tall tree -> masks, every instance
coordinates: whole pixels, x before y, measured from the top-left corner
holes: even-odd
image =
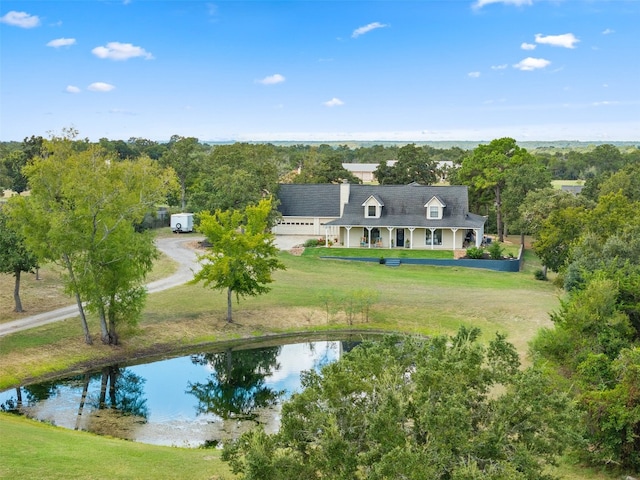
[[[206,212],[202,212],[199,231],[203,233],[212,245],[207,253],[200,256],[202,269],[195,274],[193,282],[203,282],[204,286],[217,290],[227,290],[227,321],[232,323],[232,296],[235,292],[237,301],[242,296],[256,296],[270,291],[268,284],[272,282],[272,271],[286,268],[277,258],[277,249],[274,243],[274,235],[269,232],[269,219],[272,208],[270,200],[264,199],[254,206],[248,206],[243,210],[218,210],[212,214]]]
[[[30,196],[11,199],[15,207],[11,209],[15,222],[21,226],[26,242],[40,257],[62,264],[68,273],[64,278],[67,291],[75,295],[79,309],[86,342],[92,343],[82,303],[86,300],[88,307],[99,314],[102,342],[117,343],[115,327],[119,318],[136,319],[145,294],[141,284],[157,253],[150,235],[136,232],[134,228],[155,205],[163,201],[167,191],[175,180],[172,173],[163,170],[148,158],[141,158],[135,161],[113,161],[96,145],[76,149],[72,138],[55,138],[46,143],[47,155],[31,162],[25,169],[31,191]]]
[[[463,161],[455,176],[456,183],[467,184],[481,192],[492,192],[493,203],[495,207],[498,239],[501,243],[504,239],[502,194],[507,182],[508,173],[519,165],[536,162],[534,157],[524,149],[518,146],[514,139],[507,137],[493,140],[488,145],[480,145],[473,150],[472,154],[466,157]]]
[[[435,183],[438,177],[437,170],[437,162],[431,157],[428,147],[418,147],[414,144],[408,144],[399,149],[397,155],[397,163],[393,166],[389,166],[384,160],[380,163],[375,173],[376,178],[380,184],[386,185],[393,184],[398,184],[405,185],[414,182],[427,185]]]
[[[160,159],[161,165],[173,168],[176,173],[180,186],[180,202],[182,211],[186,211],[187,201],[187,190],[195,178],[199,170],[201,161],[203,157],[203,153],[200,147],[198,139],[193,137],[184,137],[173,135],[167,149]]]
[[[12,274],[15,278],[13,298],[15,305],[14,312],[23,312],[23,308],[20,295],[21,272],[32,272],[38,265],[36,256],[27,249],[25,245],[24,239],[18,231],[10,226],[6,213],[0,207],[0,273]]]
[[[520,207],[529,192],[551,187],[550,175],[545,167],[537,160],[532,163],[524,163],[515,167],[507,172],[504,191],[502,195],[502,202],[504,209],[504,222],[506,226],[510,226],[520,231],[521,243],[523,245],[526,232],[526,223],[520,212]]]

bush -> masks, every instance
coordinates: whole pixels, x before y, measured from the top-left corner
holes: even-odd
[[[314,238],[312,239],[305,240],[304,247],[317,247],[319,244],[319,240]]]
[[[466,254],[467,258],[474,259],[482,259],[484,256],[484,249],[480,247],[474,247],[476,246],[472,247],[471,247],[466,250]]]
[[[534,275],[535,279],[545,281],[547,280],[547,277],[543,269],[537,269],[534,273]]]
[[[497,242],[493,242],[488,248],[488,251],[491,259],[495,260],[499,260],[502,259],[503,249],[501,245]]]

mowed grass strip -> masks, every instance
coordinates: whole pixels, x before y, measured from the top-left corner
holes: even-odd
[[[219,450],[175,448],[154,446],[57,428],[47,424],[0,412],[0,424],[2,431],[0,438],[0,449],[3,453],[0,465],[0,478],[14,479],[27,478],[47,480],[62,479],[82,479],[139,480],[178,479],[209,480],[219,478],[234,478],[225,462],[221,462]]]

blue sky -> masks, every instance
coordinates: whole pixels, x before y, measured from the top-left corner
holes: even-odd
[[[403,141],[484,140],[507,136],[522,140],[638,141],[640,132],[640,0],[566,0],[312,1],[177,1],[140,0],[2,1],[0,10],[0,140],[20,140],[31,135],[60,134],[63,128],[72,127],[91,140],[141,137],[164,142],[174,134],[218,141],[393,140]]]

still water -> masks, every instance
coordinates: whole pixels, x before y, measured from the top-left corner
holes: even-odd
[[[222,444],[260,423],[269,434],[279,428],[281,403],[300,389],[301,373],[337,360],[347,344],[339,341],[317,341],[252,349],[235,349],[212,353],[201,353],[134,366],[115,365],[67,379],[23,387],[0,393],[0,409],[12,411],[65,428],[89,431],[150,444],[189,447]]]

